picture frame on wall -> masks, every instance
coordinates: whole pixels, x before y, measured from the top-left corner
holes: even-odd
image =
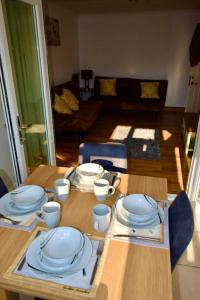
[[[60,46],[61,44],[60,39],[59,22],[57,19],[46,16],[45,19],[45,25],[46,37],[47,45],[50,46]]]

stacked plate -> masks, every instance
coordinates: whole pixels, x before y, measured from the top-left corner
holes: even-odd
[[[89,238],[78,230],[72,227],[58,227],[40,235],[32,242],[27,251],[26,258],[28,265],[33,268],[45,272],[43,273],[60,274],[72,274],[86,267],[90,260],[92,256],[92,250],[93,252],[92,244]]]
[[[6,194],[1,198],[0,205],[0,212],[6,216],[9,215],[14,215],[12,216],[26,214],[39,210],[44,203],[48,201],[48,196],[42,187],[35,185],[27,185],[18,188]]]
[[[142,194],[133,194],[119,199],[116,204],[115,209],[115,215],[118,221],[124,225],[129,227],[138,228],[148,228],[156,226],[164,221],[164,212],[163,208],[159,206],[155,200],[149,196]]]

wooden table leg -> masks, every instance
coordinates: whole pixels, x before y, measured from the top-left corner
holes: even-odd
[[[0,299],[3,300],[11,300],[11,292],[1,289],[0,290]]]

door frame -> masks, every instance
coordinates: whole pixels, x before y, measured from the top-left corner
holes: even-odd
[[[186,191],[190,200],[193,201],[197,201],[198,195],[200,191],[200,116],[199,119],[196,136],[194,149],[188,178],[187,183]]]
[[[42,4],[41,0],[18,0],[29,4],[34,5],[35,11],[35,23],[37,28],[36,32],[36,36],[38,44],[39,51],[38,52],[40,61],[41,79],[43,98],[43,104],[44,116],[46,128],[46,132],[48,147],[48,156],[50,165],[55,165],[56,163],[54,133],[52,114],[51,100],[48,71],[47,56],[47,51],[45,39],[43,16]],[[6,118],[7,123],[11,122],[13,130],[13,136],[10,136],[10,139],[13,139],[15,145],[19,169],[21,177],[20,181],[23,181],[27,176],[27,171],[25,158],[23,145],[20,144],[20,139],[18,127],[18,123],[17,119],[18,113],[17,102],[11,63],[5,25],[4,20],[2,4],[0,0],[0,53],[2,61],[2,66],[5,83],[6,90],[8,103],[10,114],[10,121]],[[5,124],[8,126],[10,124]]]

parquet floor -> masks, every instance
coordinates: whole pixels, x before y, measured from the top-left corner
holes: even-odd
[[[104,110],[103,112],[88,132],[84,134],[60,134],[56,136],[56,144],[57,164],[63,166],[76,165],[78,156],[78,147],[81,142],[108,142],[115,128],[120,125],[127,126],[131,126],[134,128],[144,128],[159,129],[160,133],[160,146],[161,156],[160,160],[144,160],[128,159],[128,171],[130,174],[134,174],[159,177],[166,177],[168,181],[168,193],[176,193],[182,190],[186,187],[190,158],[185,157],[182,130],[182,113],[178,112],[170,112],[166,111],[162,113],[159,118],[153,113],[145,112],[121,111],[113,110],[115,111]]]

